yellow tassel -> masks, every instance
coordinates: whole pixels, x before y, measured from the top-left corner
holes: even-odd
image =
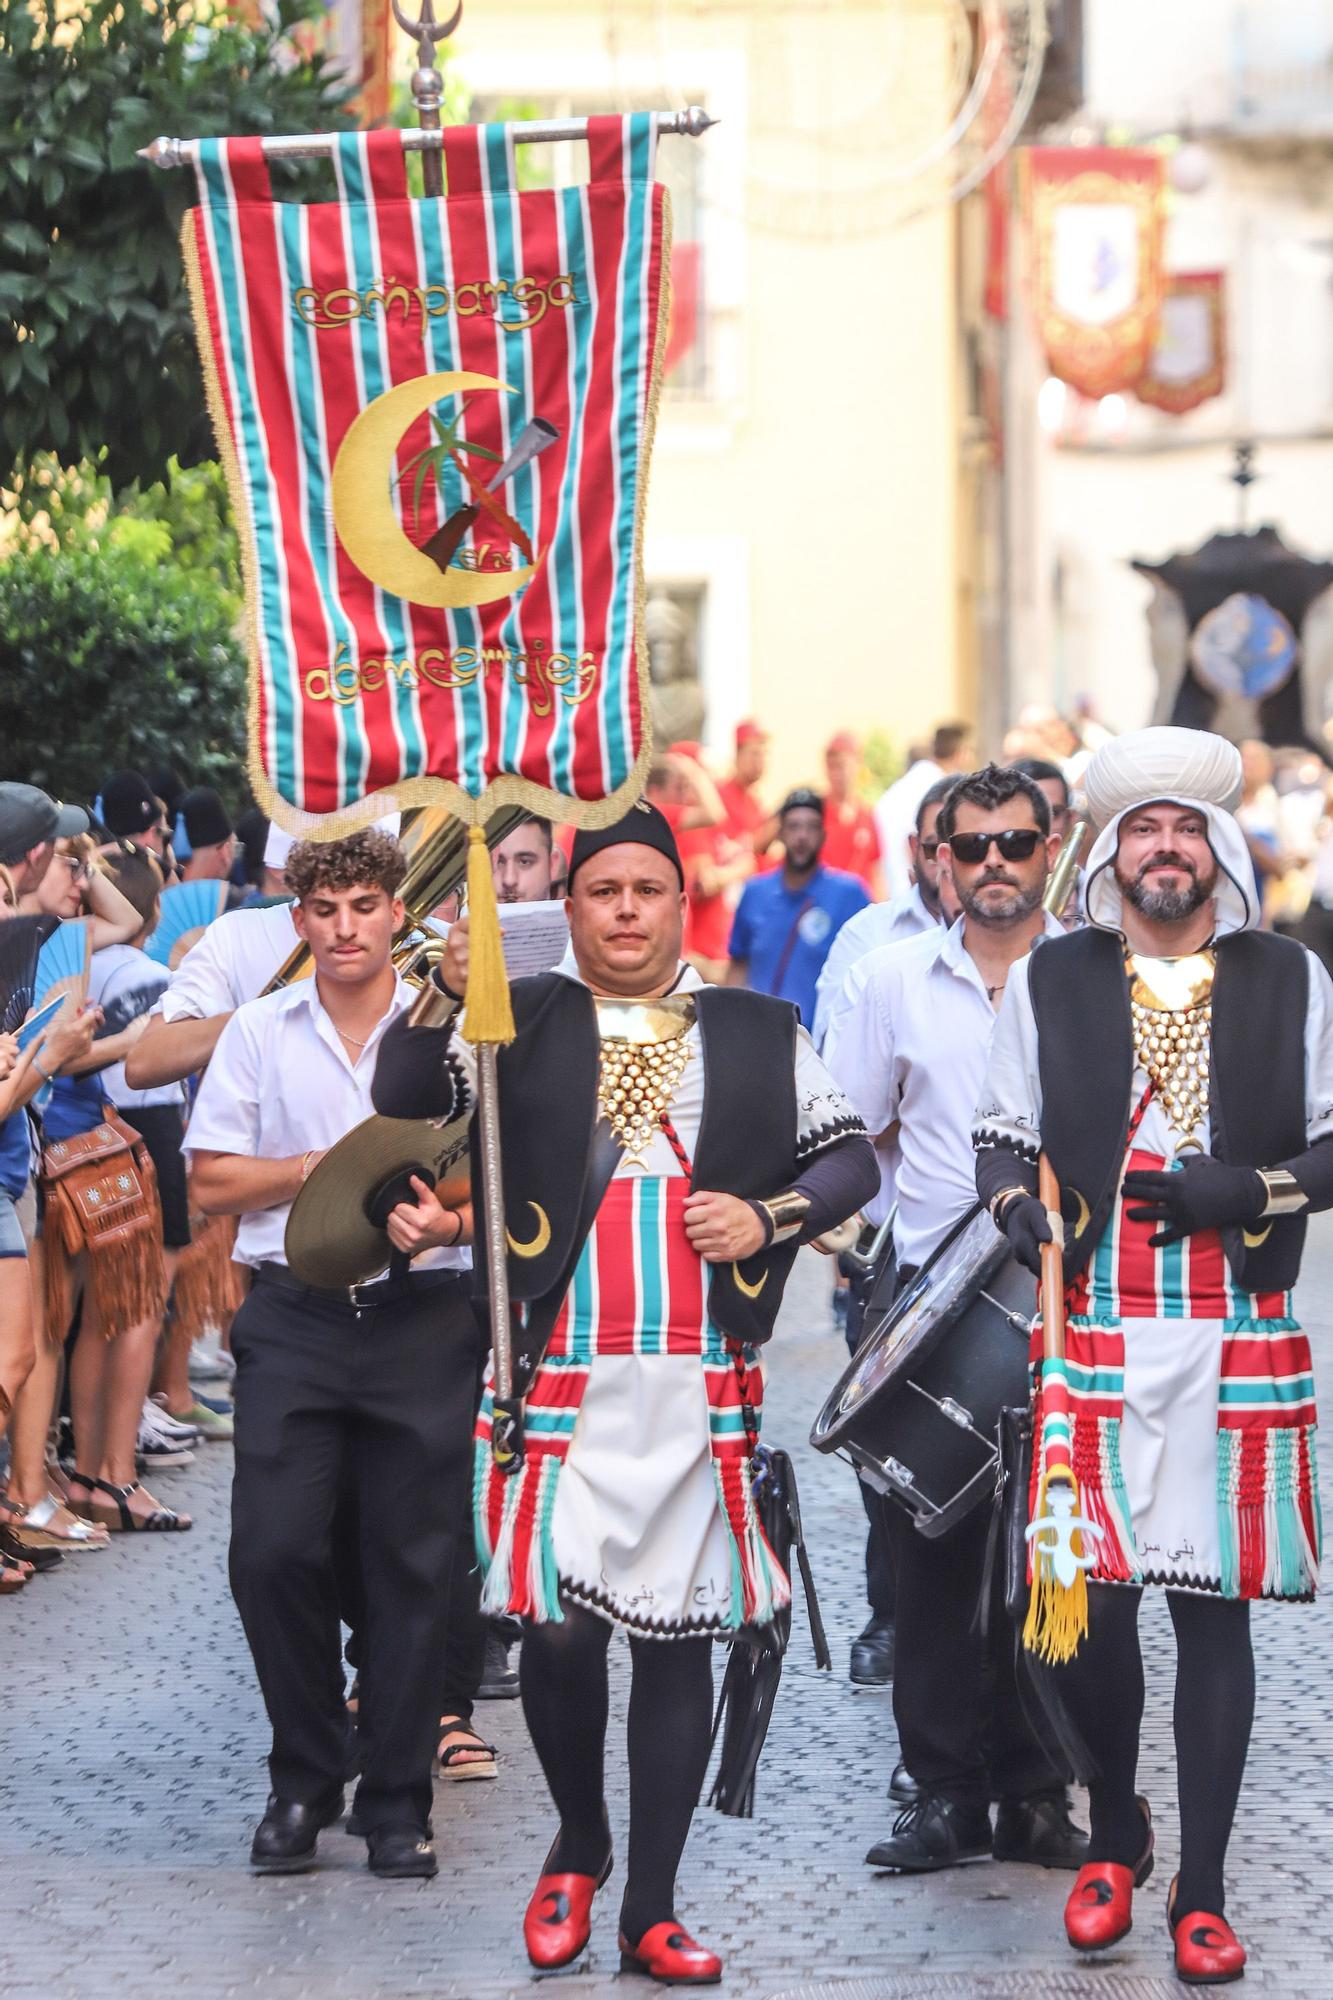
[[[1088,1630],[1088,1598],[1086,1573],[1080,1568],[1071,1587],[1062,1585],[1052,1571],[1050,1560],[1038,1545],[1034,1547],[1032,1583],[1023,1634],[1024,1647],[1048,1663],[1061,1664],[1073,1658]],[[1042,1471],[1034,1519],[1038,1521],[1051,1517],[1046,1490],[1053,1473]],[[1054,1468],[1053,1477],[1072,1487],[1075,1495],[1074,1513],[1081,1513],[1077,1486],[1068,1470],[1062,1466]],[[1082,1537],[1076,1533],[1074,1539],[1077,1553],[1082,1553]]]
[[[462,1026],[464,1037],[473,1044],[506,1045],[515,1039],[515,1029],[490,857],[483,828],[475,824],[470,828],[467,870],[467,900],[469,923],[469,968]]]

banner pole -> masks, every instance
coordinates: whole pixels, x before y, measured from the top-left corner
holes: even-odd
[[[421,11],[417,20],[412,20],[401,8],[398,0],[392,0],[393,15],[400,27],[417,42],[417,66],[412,75],[410,85],[421,132],[440,133],[443,80],[435,62],[435,45],[455,33],[463,12],[463,0],[459,2],[449,20],[441,25],[435,21],[433,0],[421,0]],[[423,189],[426,197],[435,198],[444,194],[442,150],[437,146],[423,151]]]
[[[564,119],[519,121],[508,126],[514,144],[521,145],[576,141],[587,137],[588,120],[582,116]],[[338,135],[327,133],[264,136],[261,142],[264,159],[272,160],[333,157]],[[198,140],[163,135],[138,151],[137,156],[160,170],[170,170],[196,165]],[[657,136],[700,137],[719,121],[697,104],[679,112],[653,112]],[[442,148],[442,131],[423,127],[404,131],[402,138],[404,151],[440,156]]]

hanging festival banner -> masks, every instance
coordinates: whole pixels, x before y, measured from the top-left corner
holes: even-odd
[[[1051,373],[1092,399],[1132,388],[1144,373],[1157,331],[1163,291],[1162,255],[1164,171],[1161,157],[1154,152],[1104,147],[1096,148],[1027,148],[1021,156],[1024,202],[1028,222],[1034,312]]]
[[[475,825],[507,803],[581,825],[610,822],[640,793],[649,753],[642,561],[643,516],[668,314],[669,199],[653,178],[657,126],[651,113],[588,120],[589,186],[518,192],[511,132],[502,124],[444,131],[445,199],[408,198],[402,132],[347,133],[336,138],[337,202],[275,202],[258,140],[206,140],[198,146],[199,207],[187,214],[182,240],[207,391],[241,537],[251,634],[251,777],[260,806],[289,830],[368,801],[443,805]]]
[[[1226,381],[1226,301],[1224,272],[1176,272],[1167,276],[1158,332],[1144,374],[1134,385],[1134,394],[1143,402],[1174,415],[1184,414],[1223,391]]]

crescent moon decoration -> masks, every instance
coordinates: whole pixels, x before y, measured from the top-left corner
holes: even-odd
[[[334,527],[345,552],[359,570],[386,593],[410,603],[443,608],[479,607],[512,596],[536,575],[538,563],[500,572],[442,569],[410,541],[397,518],[392,499],[393,467],[398,445],[411,423],[443,398],[483,389],[512,395],[516,391],[497,378],[466,371],[444,371],[403,382],[371,401],[355,418],[342,439],[333,468],[331,497]]]
[[[537,1217],[538,1225],[536,1233],[528,1242],[520,1242],[509,1230],[505,1231],[510,1251],[517,1257],[531,1259],[539,1257],[550,1245],[552,1233],[549,1219],[543,1208],[535,1202],[529,1201],[527,1205]]]
[[[738,1261],[732,1263],[734,1279],[737,1287],[744,1296],[753,1299],[758,1297],[766,1285],[768,1274],[767,1269],[762,1273],[757,1283],[752,1285],[743,1278]]]
[[[1258,1248],[1265,1242],[1271,1233],[1271,1221],[1264,1229],[1258,1232],[1253,1232],[1247,1229],[1242,1231],[1244,1245],[1248,1248]]]
[[[1070,1188],[1078,1204],[1078,1215],[1074,1232],[1075,1239],[1081,1237],[1090,1222],[1091,1216],[1089,1207],[1084,1197],[1076,1188]]]

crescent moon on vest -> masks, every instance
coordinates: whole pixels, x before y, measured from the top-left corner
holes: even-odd
[[[1243,1243],[1248,1248],[1256,1248],[1261,1246],[1270,1235],[1272,1226],[1271,1222],[1258,1232],[1253,1232],[1247,1229],[1242,1229]]]
[[[551,1242],[552,1232],[548,1216],[539,1204],[530,1200],[527,1204],[537,1218],[538,1226],[535,1235],[526,1242],[521,1242],[507,1229],[506,1234],[509,1249],[517,1258],[534,1259],[542,1255]]]
[[[1074,1233],[1076,1240],[1084,1233],[1091,1219],[1091,1214],[1088,1204],[1079,1190],[1072,1188],[1071,1190],[1078,1204],[1078,1218],[1076,1222]]]
[[[512,596],[536,574],[537,564],[494,573],[448,568],[443,570],[408,538],[395,512],[392,495],[396,452],[408,427],[437,401],[474,390],[515,391],[497,378],[466,371],[447,371],[411,379],[375,398],[356,416],[343,437],[333,467],[331,493],[333,519],[338,539],[353,564],[384,592],[410,603],[443,608],[477,607]]]
[[[762,1273],[757,1283],[752,1285],[742,1277],[739,1263],[733,1261],[732,1268],[735,1283],[739,1291],[746,1297],[753,1299],[758,1297],[766,1285],[768,1274],[767,1269]]]

